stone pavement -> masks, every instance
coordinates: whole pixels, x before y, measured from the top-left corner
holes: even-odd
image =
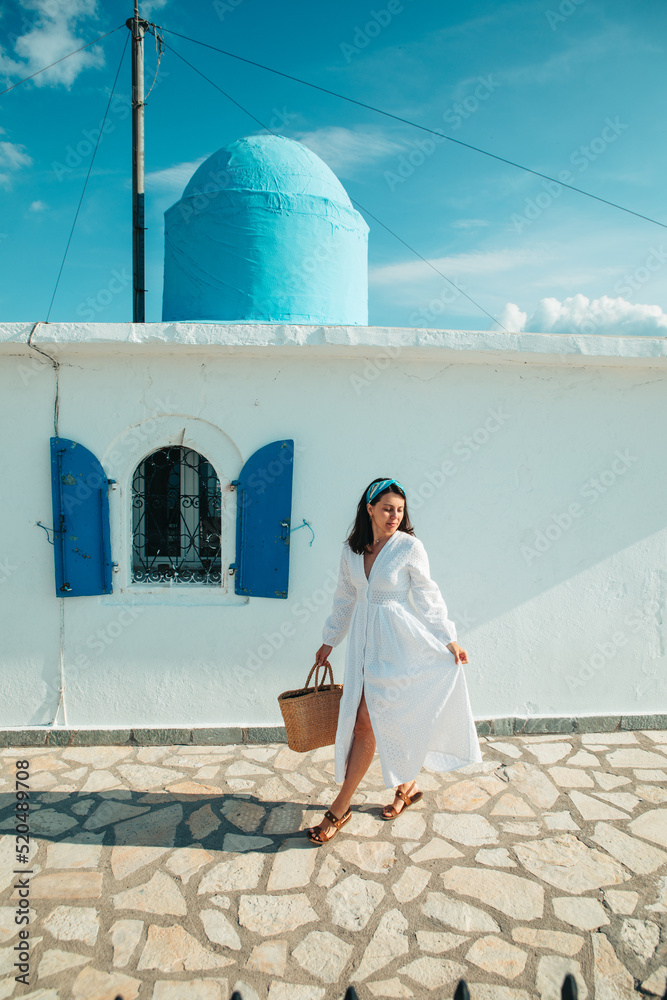
[[[340,1000],[351,981],[361,997],[451,998],[458,978],[467,978],[473,1000],[554,1000],[566,971],[575,974],[582,999],[619,1000],[664,994],[667,971],[667,731],[616,732],[602,734],[482,737],[483,763],[448,774],[420,772],[424,799],[390,823],[379,819],[380,806],[393,798],[383,785],[377,757],[353,801],[353,818],[329,845],[316,848],[299,832],[318,821],[335,796],[332,747],[297,755],[283,744],[212,746],[124,746],[3,749],[0,754],[0,996],[47,1000],[227,1000],[235,987],[246,1000]],[[16,760],[29,762],[31,850],[27,876],[16,875],[14,772]],[[14,922],[21,876],[29,881],[31,913],[29,986],[14,981],[18,927]]]

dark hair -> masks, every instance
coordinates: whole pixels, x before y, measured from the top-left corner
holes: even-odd
[[[370,517],[366,508],[367,504],[366,496],[370,487],[388,477],[378,477],[365,488],[358,504],[355,521],[347,540],[350,547],[357,554],[362,554],[373,541],[373,534]],[[406,497],[403,489],[395,483],[392,483],[377,494],[371,502],[372,506],[379,502],[381,498],[389,493],[394,493],[404,498],[404,510],[403,517],[397,529],[414,536],[414,530],[409,517]]]

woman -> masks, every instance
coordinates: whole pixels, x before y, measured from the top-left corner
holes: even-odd
[[[351,798],[371,763],[377,743],[385,786],[398,786],[393,804],[382,809],[382,819],[391,820],[422,797],[415,779],[423,764],[435,771],[448,771],[482,760],[462,665],[468,663],[467,652],[458,645],[455,625],[447,618],[447,608],[436,583],[430,578],[429,563],[423,544],[414,536],[403,488],[395,479],[375,479],[359,500],[355,524],[343,548],[333,609],[323,628],[323,643],[316,655],[317,664],[327,664],[329,655],[349,631],[344,680],[335,745],[335,780],[344,784],[320,825],[305,831],[310,840],[317,845],[328,842],[351,817]]]

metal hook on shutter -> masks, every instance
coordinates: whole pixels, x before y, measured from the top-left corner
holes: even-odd
[[[288,533],[290,534],[295,531],[305,526],[308,527],[312,534],[312,538],[309,545],[312,546],[315,536],[314,530],[308,521],[304,518],[301,524],[294,528],[291,528]]]

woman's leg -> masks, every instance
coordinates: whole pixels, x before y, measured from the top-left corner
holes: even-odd
[[[399,785],[398,788],[410,797],[416,794],[419,790],[416,779],[412,780]],[[396,795],[393,802],[392,806],[387,806],[382,809],[384,814],[390,813],[393,817],[392,808],[396,813],[400,813],[405,806],[403,799]]]
[[[345,778],[338,795],[332,804],[330,811],[339,819],[344,815],[350,805],[352,797],[358,786],[371,764],[375,750],[376,743],[365,699],[365,694],[363,690],[354,726],[354,737],[347,764]],[[332,824],[325,816],[320,824],[321,830],[321,840],[329,839],[329,835],[335,830]]]

